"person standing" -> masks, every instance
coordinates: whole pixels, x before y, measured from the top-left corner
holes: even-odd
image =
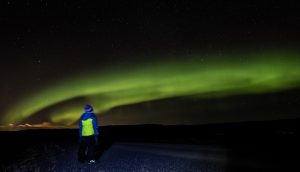
[[[80,143],[78,153],[78,158],[79,162],[83,162],[88,161],[89,165],[95,163],[95,147],[98,142],[98,137],[99,133],[98,130],[97,119],[94,113],[93,112],[93,108],[92,106],[88,104],[89,105],[85,105],[84,110],[85,112],[81,115],[79,123],[79,134],[80,138],[79,141]]]

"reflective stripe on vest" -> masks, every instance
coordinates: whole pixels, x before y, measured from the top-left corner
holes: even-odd
[[[89,118],[90,119],[82,120],[82,136],[90,136],[94,134],[93,123],[93,119]]]

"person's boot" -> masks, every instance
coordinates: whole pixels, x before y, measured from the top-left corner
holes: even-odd
[[[89,164],[93,164],[97,162],[95,160],[91,160],[87,163]]]

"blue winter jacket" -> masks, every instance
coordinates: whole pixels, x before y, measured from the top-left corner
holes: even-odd
[[[79,122],[79,133],[80,137],[83,136],[82,130],[83,128],[83,122],[87,120],[92,119],[92,125],[93,135],[97,136],[99,134],[98,129],[97,120],[95,114],[91,112],[86,112],[83,114],[82,115]]]

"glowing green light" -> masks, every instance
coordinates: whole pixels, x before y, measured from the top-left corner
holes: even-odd
[[[6,112],[2,123],[15,123],[29,117],[33,114],[57,103],[79,97],[84,97],[95,106],[96,113],[102,113],[118,106],[160,99],[180,96],[195,95],[199,97],[225,96],[239,94],[268,92],[297,87],[300,85],[300,65],[299,54],[257,54],[255,55],[248,55],[244,58],[245,55],[240,55],[242,60],[237,60],[239,56],[234,57],[210,58],[202,59],[200,55],[193,58],[193,60],[181,60],[174,58],[173,62],[158,62],[150,64],[139,64],[139,66],[126,66],[116,69],[112,66],[110,70],[98,70],[90,71],[80,75],[74,76],[52,85],[25,98]],[[52,122],[70,124],[78,119],[82,111],[78,104],[62,109],[54,109],[51,113],[51,118]]]

